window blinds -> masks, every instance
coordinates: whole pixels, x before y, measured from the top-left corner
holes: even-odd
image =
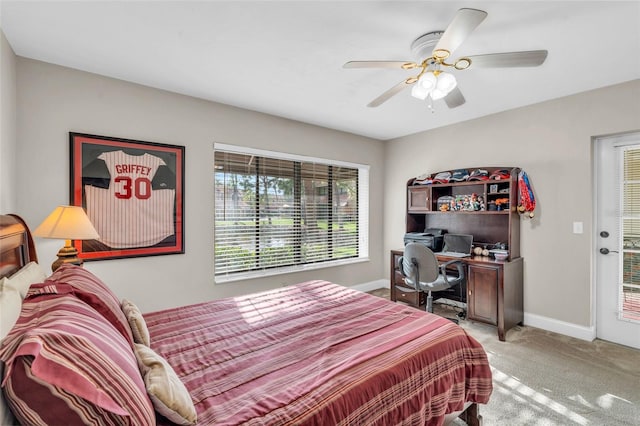
[[[623,239],[622,262],[622,281],[619,287],[618,300],[619,315],[621,319],[638,321],[638,308],[640,300],[640,274],[638,273],[640,261],[640,146],[632,145],[624,148],[622,156],[623,174],[621,183],[623,196],[621,201],[622,213],[622,235]]]
[[[623,179],[622,183],[623,197],[622,205],[623,235],[624,247],[627,249],[635,249],[640,250],[640,149],[637,146],[624,149],[623,154]]]
[[[215,148],[214,156],[215,178],[215,275],[220,276],[326,262],[359,257],[363,254],[361,231],[362,217],[367,204],[359,202],[363,194],[368,196],[368,179],[362,182],[363,168],[291,158],[280,158],[247,152],[232,152]],[[363,193],[363,185],[367,191]]]

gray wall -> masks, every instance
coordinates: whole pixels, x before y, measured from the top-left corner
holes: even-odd
[[[54,207],[69,202],[69,162],[68,133],[71,131],[186,146],[185,229],[186,254],[180,255],[86,262],[84,266],[105,280],[119,296],[130,298],[144,311],[148,311],[226,296],[244,294],[313,279],[324,279],[346,285],[374,281],[383,276],[382,229],[384,154],[383,142],[180,95],[28,59],[17,57],[17,168],[15,183],[19,194],[15,211],[22,215],[32,228],[38,225]],[[213,282],[213,141],[370,165],[370,261],[337,267],[217,285]],[[41,263],[48,267],[63,242],[35,238]],[[8,187],[3,180],[2,188]]]
[[[421,174],[459,168],[485,166],[522,166],[531,179],[537,200],[535,218],[521,218],[521,255],[524,259],[524,294],[525,322],[554,328],[552,322],[557,321],[588,327],[593,326],[592,286],[593,184],[592,136],[631,131],[640,129],[640,80],[575,95],[501,113],[393,140],[386,147],[384,252],[402,246],[402,236],[405,229],[405,187],[408,179]],[[584,234],[573,234],[572,222],[584,222]]]
[[[15,71],[16,57],[3,32],[0,29],[0,180],[3,184],[0,187],[0,212],[10,212],[15,210],[16,202],[16,192],[14,186],[6,186],[4,182],[12,182],[15,175],[16,122],[16,75]]]

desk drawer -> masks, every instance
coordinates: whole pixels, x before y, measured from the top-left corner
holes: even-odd
[[[394,273],[394,281],[395,285],[404,285],[405,283],[404,276],[397,270],[395,270]]]
[[[408,287],[400,286],[395,285],[394,290],[396,301],[401,301],[409,304],[413,306],[418,307],[425,304],[425,293],[416,290]]]

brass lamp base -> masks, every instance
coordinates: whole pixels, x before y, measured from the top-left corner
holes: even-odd
[[[78,252],[76,248],[71,245],[70,239],[63,248],[61,248],[57,254],[58,258],[57,260],[53,262],[51,268],[54,273],[62,264],[68,263],[73,264],[78,266],[82,266],[83,260],[78,257]]]

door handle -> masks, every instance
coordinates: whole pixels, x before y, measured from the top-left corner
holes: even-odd
[[[620,253],[617,251],[609,250],[608,248],[604,248],[604,247],[599,250],[600,253],[606,255],[610,253]]]

